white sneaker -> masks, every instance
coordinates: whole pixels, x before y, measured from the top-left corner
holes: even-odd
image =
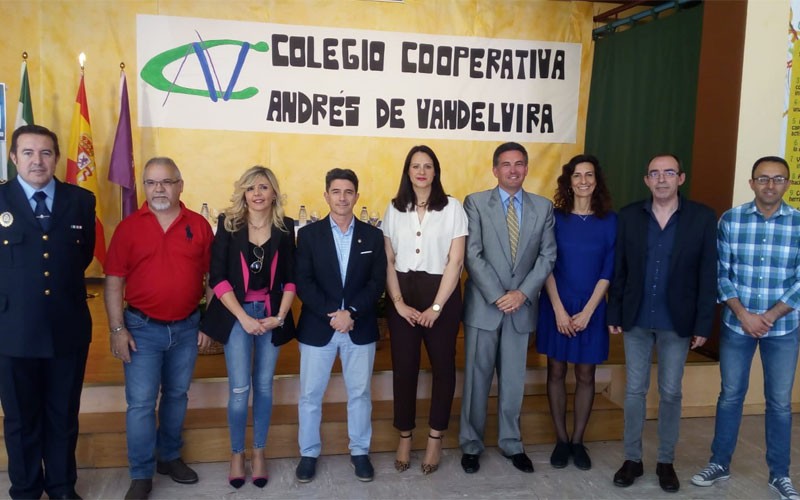
[[[730,478],[730,472],[728,468],[715,463],[709,463],[705,468],[691,478],[691,481],[694,485],[704,487],[713,485],[716,482],[722,480],[726,480]]]
[[[800,496],[793,486],[790,477],[777,477],[769,480],[769,487],[780,495],[781,500],[800,500]]]

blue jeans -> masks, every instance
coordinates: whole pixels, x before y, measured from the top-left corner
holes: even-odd
[[[659,392],[658,427],[659,442],[657,461],[663,463],[673,463],[675,447],[678,440],[682,397],[682,378],[691,338],[679,336],[676,332],[665,330],[651,330],[635,327],[623,333],[627,377],[624,407],[624,451],[626,460],[642,461],[642,433],[646,415],[646,396],[649,388],[653,347],[657,348],[658,388]]]
[[[187,393],[189,389],[197,355],[197,338],[199,319],[199,311],[185,319],[168,325],[155,324],[126,310],[124,314],[125,326],[135,339],[137,351],[131,351],[131,363],[123,364],[125,377],[125,391],[127,404],[126,423],[129,468],[131,479],[150,479],[154,474],[156,455],[160,461],[169,461],[180,457],[182,442],[181,433],[188,400]],[[160,387],[161,397],[158,403],[158,430],[156,424],[156,409]]]
[[[766,444],[766,459],[771,478],[789,476],[792,419],[791,408],[791,396],[798,358],[798,330],[784,336],[755,338],[735,333],[723,324],[721,332],[720,348],[721,391],[717,405],[714,438],[711,449],[712,453],[711,462],[729,467],[737,441],[742,415],[744,398],[748,390],[750,370],[755,350],[758,344],[763,367],[764,391],[766,402],[765,428]]]
[[[357,345],[352,342],[349,334],[335,333],[326,346],[319,347],[299,344],[301,356],[300,381],[300,394],[298,408],[299,424],[298,439],[301,456],[308,457],[319,457],[321,450],[320,429],[323,397],[329,381],[332,366],[338,351],[341,359],[344,380],[348,396],[348,428],[350,452],[352,456],[369,454],[372,430],[371,423],[371,399],[370,386],[375,354],[376,344]]]
[[[245,432],[247,423],[248,409],[252,381],[253,395],[253,448],[260,449],[265,447],[271,417],[273,377],[280,348],[272,344],[272,330],[262,335],[252,335],[247,333],[236,320],[224,349],[229,384],[228,419],[232,453],[240,453],[245,451]],[[250,302],[242,305],[246,313],[257,320],[265,317],[264,302]]]

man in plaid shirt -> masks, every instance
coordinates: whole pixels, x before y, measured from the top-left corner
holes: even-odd
[[[769,486],[784,499],[800,500],[789,477],[792,417],[791,412],[791,394],[798,358],[798,333],[800,297],[800,212],[786,204],[782,199],[790,184],[790,172],[787,162],[779,157],[764,157],[755,162],[749,183],[756,196],[753,201],[727,211],[720,220],[718,234],[718,278],[719,300],[725,303],[720,343],[721,392],[717,403],[715,435],[711,448],[712,456],[708,465],[691,479],[696,486],[707,486],[730,477],[729,466],[737,441],[745,396],[747,392],[751,365],[755,350],[759,346],[763,368],[766,405],[766,459],[769,470]]]

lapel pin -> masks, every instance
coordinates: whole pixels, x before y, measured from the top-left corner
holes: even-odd
[[[359,238],[357,241],[358,244],[361,244],[362,242],[363,241]]]
[[[3,212],[0,216],[0,225],[3,227],[10,227],[12,224],[14,219],[12,214],[9,212]]]

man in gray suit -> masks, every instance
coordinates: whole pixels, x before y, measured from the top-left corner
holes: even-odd
[[[484,433],[489,393],[495,369],[498,374],[498,413],[499,427],[498,446],[515,467],[524,472],[533,473],[533,465],[524,451],[520,433],[519,419],[523,397],[529,337],[536,323],[538,296],[547,276],[552,272],[556,255],[552,202],[544,198],[524,191],[521,187],[528,172],[528,156],[524,147],[516,143],[504,143],[494,151],[492,172],[499,182],[496,188],[467,196],[464,206],[469,222],[466,256],[466,267],[469,274],[465,295],[465,376],[459,438],[462,453],[461,465],[467,474],[479,471],[479,457],[484,448]]]

